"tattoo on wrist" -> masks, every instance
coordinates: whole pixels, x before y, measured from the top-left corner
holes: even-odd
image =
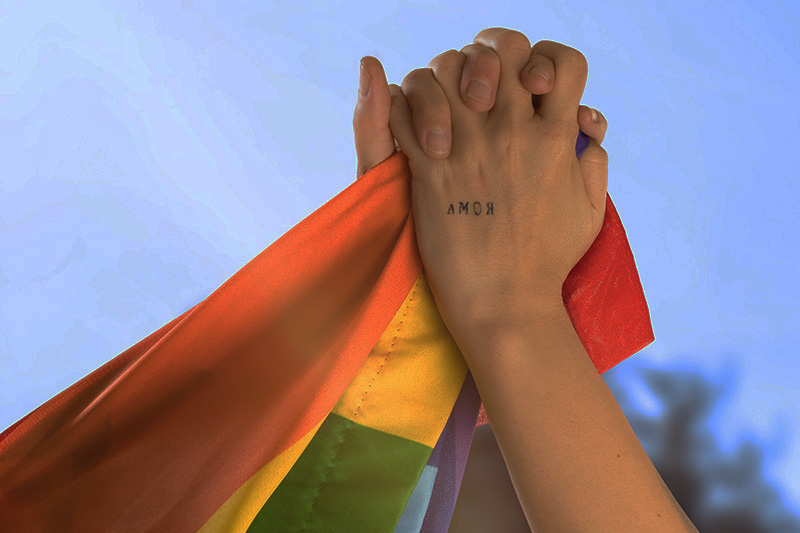
[[[480,202],[472,202],[473,214],[478,215],[484,214],[485,215],[493,215],[493,202],[487,202],[485,206],[485,212]],[[465,214],[469,215],[469,202],[462,202],[458,201],[458,213],[455,210],[454,204],[450,204],[447,214]]]

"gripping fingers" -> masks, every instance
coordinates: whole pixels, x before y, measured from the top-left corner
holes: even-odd
[[[597,121],[595,122],[592,117],[592,108],[580,104],[578,114],[578,119],[580,130],[597,142],[598,144],[602,144],[606,133],[608,124],[604,116],[597,110]]]
[[[411,159],[418,158],[425,153],[420,146],[415,133],[412,117],[412,111],[408,101],[401,88],[395,84],[389,84],[389,88],[391,99],[389,126],[396,143],[403,152]]]
[[[461,51],[466,57],[463,69],[460,87],[461,99],[468,108],[476,112],[484,112],[490,110],[494,104],[500,73],[500,60],[494,50],[484,45],[472,43],[463,47]]]
[[[443,159],[449,156],[451,143],[451,112],[448,100],[430,68],[419,68],[408,73],[402,83],[402,91],[406,97],[412,113],[413,130],[417,133],[418,144],[429,158],[436,159]]]
[[[547,93],[553,88],[553,83],[555,76],[555,66],[552,60],[542,55],[531,53],[530,59],[524,67],[520,76],[520,80],[523,84],[532,94],[539,95]]]

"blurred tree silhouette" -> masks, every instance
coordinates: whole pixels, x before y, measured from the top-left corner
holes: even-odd
[[[800,533],[800,518],[790,510],[778,485],[766,478],[765,454],[770,461],[786,452],[788,421],[782,421],[772,442],[760,444],[756,435],[739,439],[733,453],[722,451],[713,430],[714,413],[726,404],[723,400],[731,397],[735,375],[734,361],[730,359],[725,363],[721,379],[716,383],[694,367],[687,365],[664,368],[649,367],[640,359],[634,358],[605,373],[603,377],[617,399],[631,426],[666,484],[700,533]],[[639,379],[658,402],[661,412],[655,415],[646,413],[640,400],[632,398],[634,379]]]

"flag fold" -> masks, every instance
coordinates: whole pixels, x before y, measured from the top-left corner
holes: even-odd
[[[489,422],[469,370],[437,311],[418,253],[411,207],[411,174],[405,154],[397,152],[294,226],[224,282],[211,295],[38,407],[0,435],[0,531],[28,532],[365,531],[447,531],[475,427]],[[600,374],[654,341],[649,313],[627,237],[612,201],[607,195],[604,225],[595,242],[569,275],[563,287],[564,304],[580,338]],[[581,131],[575,151],[580,156],[589,140]]]

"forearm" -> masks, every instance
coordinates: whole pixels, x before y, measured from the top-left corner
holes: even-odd
[[[456,339],[476,382],[521,505],[531,527],[536,533],[605,532],[635,531],[640,532],[697,532],[662,480],[633,431],[614,397],[590,360],[563,306],[527,313],[520,323],[475,324],[468,339]]]

